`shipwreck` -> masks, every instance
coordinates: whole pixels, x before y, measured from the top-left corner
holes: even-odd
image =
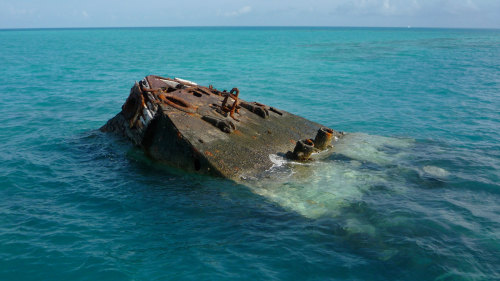
[[[146,154],[154,160],[187,171],[239,180],[250,177],[255,178],[275,165],[273,156],[288,159],[293,162],[306,162],[329,155],[334,149],[333,142],[342,137],[343,133],[277,108],[256,102],[248,102],[240,98],[239,88],[220,91],[212,86],[206,87],[187,80],[150,75],[134,85],[120,112],[106,123],[100,130],[106,132],[113,132],[128,138],[135,145],[143,149]]]

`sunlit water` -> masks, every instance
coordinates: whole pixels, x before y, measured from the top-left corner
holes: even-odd
[[[500,280],[500,30],[479,30],[304,28],[168,28],[164,29],[109,29],[0,31],[0,280],[256,280]],[[155,164],[125,140],[95,131],[120,110],[134,81],[151,74],[180,77],[227,90],[237,85],[244,100],[258,100],[348,133],[335,146],[335,153],[321,160],[305,164],[291,162],[271,154],[276,165],[260,179],[248,179],[238,184],[226,180],[192,175]]]

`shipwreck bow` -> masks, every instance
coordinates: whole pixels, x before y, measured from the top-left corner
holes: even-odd
[[[224,177],[236,180],[248,177],[255,177],[274,166],[270,155],[277,155],[296,161],[310,161],[311,154],[319,152],[327,153],[332,151],[331,141],[340,138],[344,134],[298,116],[257,102],[249,102],[242,100],[238,89],[234,88],[230,91],[219,91],[211,86],[205,87],[187,80],[166,78],[152,75],[145,78],[133,86],[121,112],[107,122],[100,130],[107,132],[114,132],[124,136],[143,149],[152,159],[187,171]]]

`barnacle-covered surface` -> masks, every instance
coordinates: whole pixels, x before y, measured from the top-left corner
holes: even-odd
[[[177,78],[173,79],[150,75],[133,86],[121,112],[100,129],[107,132],[115,132],[127,137],[136,145],[142,147],[150,157],[160,162],[186,170],[225,177],[236,180],[244,178],[255,178],[273,166],[273,155],[286,156],[292,160],[310,161],[309,156],[315,141],[321,140],[321,152],[315,148],[312,158],[327,154],[333,150],[333,146],[328,144],[331,139],[336,140],[342,137],[343,133],[326,128],[319,124],[279,109],[256,102],[247,102],[241,99],[238,88],[233,88],[230,92],[218,90],[211,86],[207,87],[201,86],[193,82]],[[328,134],[328,143],[325,143],[325,134]],[[309,151],[305,156],[303,150]]]

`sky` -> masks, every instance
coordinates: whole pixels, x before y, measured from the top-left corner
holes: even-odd
[[[133,27],[156,26],[357,26],[380,27],[448,27],[471,28],[500,28],[500,0],[311,0],[307,1],[291,0],[286,1],[278,0],[184,0],[180,1],[148,0],[0,0],[0,28],[52,28],[75,27]]]

